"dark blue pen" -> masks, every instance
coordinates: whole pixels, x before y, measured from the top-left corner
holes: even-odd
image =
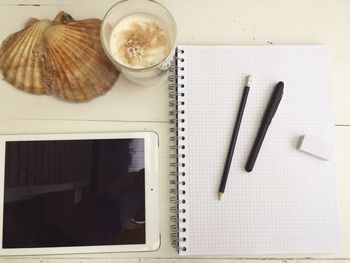
[[[246,164],[245,169],[248,173],[252,171],[258,155],[261,147],[269,126],[276,112],[282,98],[283,94],[284,84],[283,82],[279,82],[275,87],[272,94],[268,105],[266,109],[256,138],[250,153],[248,160]]]

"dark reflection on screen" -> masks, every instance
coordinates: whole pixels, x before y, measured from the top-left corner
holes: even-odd
[[[145,200],[144,167],[144,139],[104,139],[97,140],[30,141],[14,142],[6,142],[5,179],[3,224],[3,248],[23,248],[102,245],[123,244],[145,244]]]

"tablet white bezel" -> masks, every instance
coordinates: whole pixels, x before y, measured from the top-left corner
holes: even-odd
[[[160,245],[159,214],[159,192],[158,169],[158,135],[154,132],[114,132],[112,133],[81,133],[59,134],[41,134],[19,135],[0,135],[0,255],[29,255],[52,254],[90,253],[111,252],[151,251],[157,250]],[[94,246],[58,247],[30,248],[3,248],[2,244],[3,232],[4,179],[5,165],[5,149],[6,141],[24,141],[47,140],[66,140],[72,139],[76,140],[93,139],[131,139],[133,138],[140,138],[144,139],[145,151],[145,208],[146,230],[146,243],[134,245],[116,245]]]

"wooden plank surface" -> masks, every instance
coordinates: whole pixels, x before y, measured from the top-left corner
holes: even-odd
[[[164,260],[164,262],[201,262],[205,259],[209,262],[217,261],[212,257],[206,257],[184,258],[179,257],[174,249],[170,246],[169,195],[169,178],[168,174],[169,154],[169,125],[166,123],[142,123],[91,121],[52,121],[14,120],[0,120],[0,134],[33,133],[59,133],[82,132],[100,132],[123,131],[141,130],[148,131],[154,131],[159,134],[160,144],[159,154],[160,174],[160,212],[161,246],[159,250],[154,252],[117,253],[101,254],[58,255],[34,257],[15,257],[17,261],[12,262],[76,262],[73,260],[81,260],[77,262],[91,262],[90,259],[97,260],[93,262],[121,262],[117,260],[125,260],[122,262],[131,262],[147,260],[158,262],[157,260]],[[350,127],[336,127],[337,180],[339,193],[339,204],[341,215],[341,224],[343,243],[343,247],[341,253],[334,255],[272,255],[250,256],[246,255],[240,256],[224,257],[216,257],[226,262],[235,262],[251,260],[260,260],[264,259],[268,262],[283,262],[284,259],[296,259],[291,262],[297,262],[307,260],[323,261],[327,259],[331,262],[339,261],[345,259],[350,259],[350,193],[347,188],[350,184],[350,169],[349,165],[350,161]],[[8,262],[4,259],[9,259],[16,260],[12,257],[0,258],[0,262]]]
[[[0,81],[0,118],[10,119],[62,119],[85,120],[103,120],[144,121],[166,121],[168,117],[168,111],[163,111],[167,106],[167,101],[163,99],[167,97],[167,83],[162,83],[154,87],[144,88],[131,83],[121,76],[112,89],[105,94],[87,103],[68,103],[55,98],[51,96],[41,95],[30,95],[15,88],[3,81]],[[10,34],[22,29],[27,19],[31,17],[35,17],[41,19],[48,18],[53,19],[58,12],[63,10],[69,13],[76,19],[82,19],[92,17],[102,18],[108,9],[115,1],[110,0],[98,1],[36,1],[32,2],[26,1],[8,1],[0,0],[0,25],[1,23],[0,38],[1,42]]]
[[[350,87],[348,83],[350,72],[350,15],[350,1],[342,0],[315,0],[305,1],[301,0],[289,1],[268,0],[264,1],[250,0],[229,1],[195,0],[188,1],[160,0],[173,14],[178,26],[178,43],[185,44],[266,45],[275,44],[326,44],[330,46],[333,55],[332,62],[336,132],[337,173],[343,244],[343,248],[340,254],[323,256],[305,255],[297,256],[293,255],[250,257],[212,257],[180,258],[170,244],[168,190],[168,154],[169,138],[167,89],[166,82],[151,88],[142,88],[128,82],[122,77],[107,94],[88,103],[76,104],[63,102],[52,97],[29,95],[14,88],[0,80],[0,134],[28,133],[95,132],[142,130],[157,131],[160,139],[160,168],[161,248],[156,252],[42,256],[38,257],[1,257],[0,262],[51,262],[101,262],[105,263],[114,262],[215,262],[219,263],[232,262],[247,262],[251,263],[264,262],[350,262],[350,171]],[[116,0],[95,1],[91,0],[0,0],[0,42],[9,34],[21,28],[28,17],[33,16],[44,18],[53,17],[60,9],[69,12],[77,19],[89,17],[102,17],[107,10]]]
[[[258,1],[254,0],[240,1],[221,0],[220,4],[212,0],[196,0],[186,1],[160,0],[172,13],[178,25],[178,44],[190,44],[207,45],[211,44],[242,45],[299,44],[328,44],[332,53],[335,118],[337,124],[350,125],[350,87],[348,83],[348,77],[350,73],[350,27],[350,17],[347,12],[350,8],[350,1],[340,0],[279,1],[275,0]],[[107,94],[87,103],[74,104],[63,102],[52,97],[44,96],[31,96],[13,88],[5,82],[0,82],[0,118],[26,119],[118,120],[127,121],[166,121],[168,116],[166,111],[167,103],[164,99],[167,95],[166,82],[152,88],[142,88],[130,83],[122,77]],[[52,18],[61,10],[71,13],[73,17],[80,19],[90,17],[103,18],[105,13],[116,0],[106,0],[102,1],[92,0],[0,0],[0,22],[1,26],[0,35],[0,41],[12,33],[22,28],[28,17]]]

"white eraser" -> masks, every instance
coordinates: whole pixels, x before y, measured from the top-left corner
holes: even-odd
[[[333,147],[325,142],[315,137],[308,135],[304,135],[300,137],[297,147],[299,150],[312,155],[316,157],[320,158],[324,160],[331,160],[333,153]]]

